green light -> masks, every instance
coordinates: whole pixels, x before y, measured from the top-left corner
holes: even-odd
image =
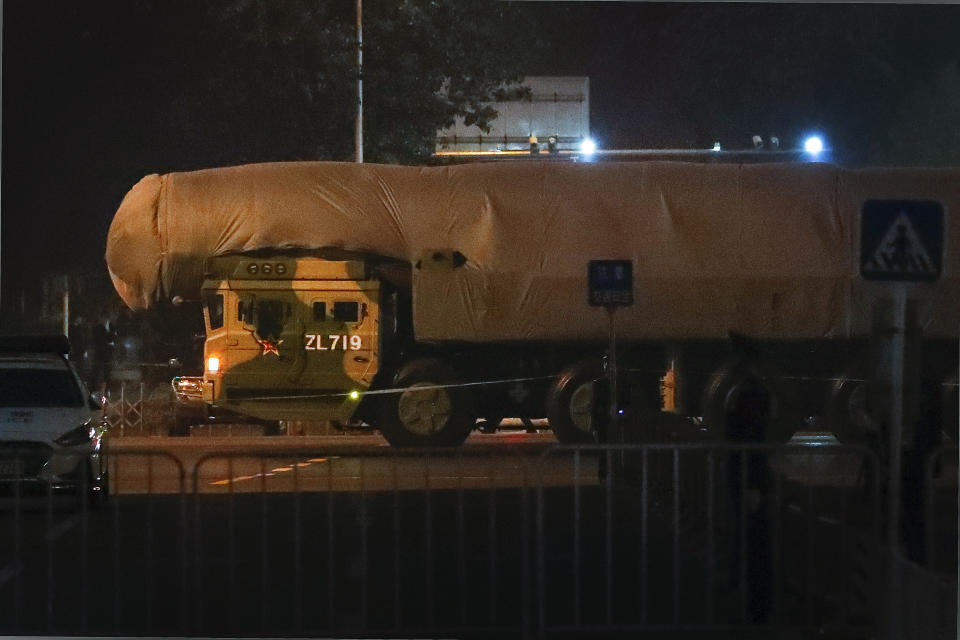
[[[355,400],[359,399],[359,392],[355,390],[352,390],[349,395],[350,399]]]

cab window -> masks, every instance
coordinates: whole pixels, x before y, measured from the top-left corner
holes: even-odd
[[[359,322],[359,303],[354,301],[334,301],[333,315],[335,320],[341,322]]]
[[[315,321],[322,322],[326,320],[326,302],[314,302],[312,307],[313,311],[313,320]]]
[[[204,305],[206,308],[211,329],[217,329],[223,327],[224,323],[224,297],[220,294],[209,294],[204,297]]]
[[[279,338],[283,330],[286,320],[291,314],[291,305],[280,300],[260,299],[255,302],[254,309],[254,323],[257,329],[257,334],[263,338]]]

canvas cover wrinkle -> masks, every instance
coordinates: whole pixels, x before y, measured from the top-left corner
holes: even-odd
[[[403,241],[404,235],[403,214],[401,210],[400,203],[390,184],[381,178],[378,178],[378,185],[382,194],[381,202],[388,215],[387,220],[392,226],[398,241]]]
[[[212,256],[268,248],[345,248],[415,263],[435,252],[459,252],[468,259],[464,266],[413,270],[414,327],[418,340],[453,340],[606,339],[607,321],[604,310],[587,306],[586,264],[592,259],[629,259],[634,265],[634,305],[617,312],[617,332],[624,338],[723,338],[731,330],[761,337],[810,338],[867,334],[871,301],[890,292],[888,286],[859,277],[859,215],[866,198],[914,198],[940,201],[948,213],[960,208],[960,170],[887,169],[847,170],[825,164],[729,165],[667,162],[573,163],[531,162],[415,167],[329,162],[269,163],[168,174],[146,177],[133,188],[118,209],[108,234],[106,260],[117,291],[131,308],[145,308],[176,295],[195,300],[203,278],[203,261]],[[932,334],[955,335],[960,324],[959,258],[955,249],[960,230],[947,223],[941,280],[915,288],[925,329]]]

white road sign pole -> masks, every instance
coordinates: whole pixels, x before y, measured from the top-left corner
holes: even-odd
[[[906,320],[907,310],[907,284],[898,281],[894,286],[892,337],[890,347],[890,382],[892,395],[890,405],[888,444],[889,457],[888,484],[888,533],[887,537],[890,554],[888,586],[889,608],[888,632],[891,638],[899,637],[900,621],[900,568],[899,553],[901,509],[902,463],[904,402],[904,377]]]
[[[618,422],[617,373],[615,320],[615,313],[616,307],[608,305],[607,309],[609,321],[609,354],[608,365],[609,403],[609,419],[608,440],[611,433],[619,435]]]
[[[355,162],[359,163],[363,163],[363,48],[362,25],[362,0],[356,0],[356,26],[357,48],[357,109],[355,121]]]

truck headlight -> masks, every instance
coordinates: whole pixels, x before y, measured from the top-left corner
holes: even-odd
[[[220,363],[220,359],[215,356],[210,356],[207,360],[207,371],[211,373],[216,373],[219,371]]]

